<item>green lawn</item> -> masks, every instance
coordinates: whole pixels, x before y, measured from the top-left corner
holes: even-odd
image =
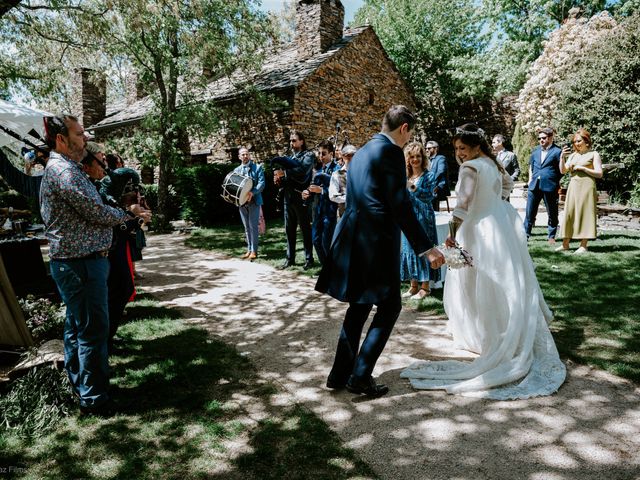
[[[545,297],[556,317],[551,326],[561,356],[579,363],[591,365],[640,383],[640,233],[628,231],[603,231],[597,241],[591,242],[589,254],[581,255],[555,252],[546,242],[546,229],[536,228],[530,242],[530,252],[537,267],[537,274]],[[207,229],[196,230],[186,242],[190,246],[220,251],[232,256],[241,256],[245,251],[242,226],[234,225]],[[286,248],[283,221],[271,221],[265,236],[261,237],[260,256],[258,261],[278,266],[284,258]],[[444,315],[442,304],[442,290],[434,290],[433,295],[421,302],[407,301],[406,306],[437,315]],[[305,271],[298,265],[296,270],[303,275],[317,276],[318,267]],[[299,234],[297,262],[303,263],[302,242]],[[572,251],[579,245],[574,241]]]
[[[78,417],[75,412],[61,422],[53,432],[38,438],[23,438],[0,427],[0,468],[13,468],[9,478],[42,479],[279,479],[306,479],[311,471],[318,478],[336,479],[351,478],[376,478],[372,471],[350,450],[343,448],[338,437],[311,412],[299,406],[273,407],[272,396],[278,392],[274,386],[259,379],[253,365],[233,348],[218,340],[210,338],[205,330],[183,321],[175,311],[161,307],[148,296],[142,295],[128,309],[128,322],[118,331],[123,343],[111,360],[113,384],[118,386],[115,397],[126,405],[123,412],[110,419]],[[267,414],[258,422],[250,421],[249,409]]]

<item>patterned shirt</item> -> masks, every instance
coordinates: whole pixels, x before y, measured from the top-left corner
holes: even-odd
[[[50,257],[57,260],[84,257],[94,252],[108,250],[112,241],[112,227],[119,224],[128,217],[126,212],[105,205],[95,187],[82,171],[80,164],[56,152],[52,152],[46,166],[40,191],[41,214],[46,226],[45,234],[50,244]]]

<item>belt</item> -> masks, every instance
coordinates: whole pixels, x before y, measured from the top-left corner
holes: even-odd
[[[61,261],[62,262],[80,260],[93,259],[97,259],[104,258],[108,257],[109,250],[103,250],[99,251],[93,252],[85,256],[79,257],[67,258],[59,259],[55,258],[51,260],[57,261]]]

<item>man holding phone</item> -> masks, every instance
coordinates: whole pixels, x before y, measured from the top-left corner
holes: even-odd
[[[544,200],[548,216],[548,244],[555,244],[558,222],[558,192],[562,176],[559,168],[561,149],[553,143],[554,132],[552,128],[546,127],[538,131],[539,146],[534,149],[529,160],[529,176],[528,195],[525,220],[524,225],[527,238],[531,235],[532,228],[535,224],[536,217],[540,201]]]

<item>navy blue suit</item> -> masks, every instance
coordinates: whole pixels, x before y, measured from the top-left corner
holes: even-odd
[[[328,257],[320,273],[316,289],[350,305],[346,313],[339,341],[333,368],[329,376],[334,382],[345,383],[351,374],[357,379],[368,379],[386,343],[401,310],[400,287],[400,237],[401,229],[417,254],[432,248],[435,239],[430,239],[416,218],[406,187],[406,170],[403,152],[384,135],[378,134],[357,152],[350,164],[347,179],[346,210],[336,228]],[[362,347],[358,348],[363,327],[374,304],[377,310]]]
[[[433,201],[433,205],[434,211],[439,211],[440,201],[446,201],[450,193],[450,189],[448,179],[448,170],[446,157],[439,154],[430,159],[431,163],[429,171],[433,173],[436,191],[436,195]]]
[[[524,224],[527,237],[531,236],[531,232],[534,225],[540,201],[544,200],[548,216],[548,239],[555,238],[558,224],[558,192],[562,176],[559,169],[561,149],[553,143],[549,148],[545,158],[544,163],[540,163],[541,155],[541,147],[539,146],[534,149],[531,155],[529,162],[531,170],[531,178],[529,179],[528,194],[525,223]]]

